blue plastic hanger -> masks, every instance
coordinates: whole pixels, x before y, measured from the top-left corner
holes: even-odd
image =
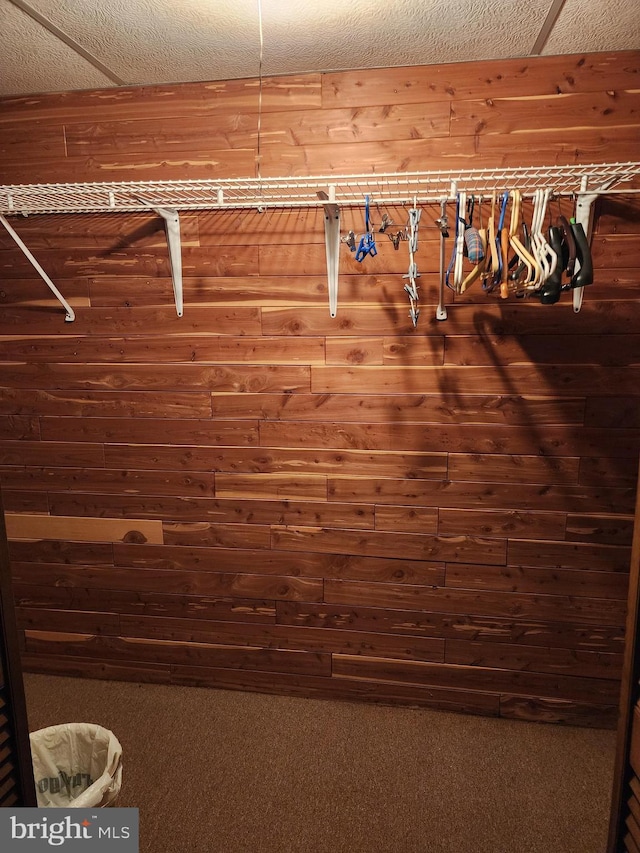
[[[370,219],[370,200],[368,194],[365,197],[365,233],[361,238],[358,247],[356,251],[355,260],[360,262],[368,255],[375,256],[377,252],[374,235],[372,231]]]

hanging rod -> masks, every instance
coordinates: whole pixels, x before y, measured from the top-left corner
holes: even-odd
[[[613,189],[616,185],[640,176],[640,162],[626,162],[570,166],[522,167],[449,171],[425,171],[352,175],[329,175],[304,178],[250,178],[242,179],[50,184],[31,184],[0,186],[0,215],[59,214],[126,211],[132,212],[166,208],[174,210],[321,207],[327,203],[317,195],[328,190],[332,201],[341,206],[361,206],[366,194],[372,201],[386,204],[431,203],[454,198],[457,191],[480,194],[517,189],[525,196],[539,188],[552,187],[555,196],[576,195],[584,191],[585,184],[590,190],[606,185],[608,192],[623,192]]]

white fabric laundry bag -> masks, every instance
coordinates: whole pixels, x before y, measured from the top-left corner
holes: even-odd
[[[122,776],[122,746],[112,732],[96,724],[80,723],[68,723],[45,728],[31,733],[30,738],[38,807],[80,808],[91,807],[105,807],[113,804],[121,788]]]

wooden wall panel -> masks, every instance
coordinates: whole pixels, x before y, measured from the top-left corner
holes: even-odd
[[[25,468],[21,470],[9,470],[4,474],[3,483],[7,488],[40,490],[45,493],[56,491],[95,491],[101,493],[117,493],[158,495],[203,496],[215,494],[214,473],[200,472],[150,471],[60,468]]]
[[[328,299],[326,275],[304,276],[294,274],[293,280],[299,284],[291,294],[291,279],[277,276],[258,275],[234,276],[213,275],[183,278],[184,298],[192,304],[215,305],[231,301],[247,305],[270,306],[298,304],[302,306],[324,304]],[[124,279],[112,275],[88,278],[88,287],[91,294],[91,304],[96,307],[120,307],[154,305],[171,305],[174,301],[170,278],[159,277],[149,278],[141,276]],[[237,217],[225,227],[226,218],[222,223],[222,233],[216,232],[217,241],[224,243],[245,242],[249,239],[277,241],[278,236],[267,230],[254,236],[254,229],[265,229],[264,220],[247,217],[245,221]],[[382,291],[382,285],[375,276],[355,275],[350,300],[357,303],[372,301],[373,295]],[[213,346],[242,345],[242,341],[233,338],[229,340],[198,341],[202,344],[209,343]],[[200,244],[205,246],[214,241],[201,226]],[[279,233],[279,240],[290,234],[291,219],[283,225],[285,234]],[[207,216],[206,210],[200,216]]]
[[[410,103],[419,104],[458,99],[537,96],[586,92],[601,93],[609,86],[613,89],[633,89],[637,80],[637,52],[627,54],[603,53],[587,55],[545,57],[543,62],[531,58],[494,62],[460,63],[390,69],[379,75],[363,70],[322,74],[322,106],[345,106],[356,107],[368,105]]]
[[[377,584],[369,581],[357,582],[327,579],[325,583],[325,601],[334,604],[347,604],[354,607],[361,603],[365,606],[372,607],[465,614],[475,612],[491,616],[524,619],[544,618],[550,621],[567,621],[597,625],[623,625],[625,603],[621,601],[576,597],[575,599],[558,595],[535,596],[516,593],[509,595],[499,593],[394,584]]]
[[[336,380],[334,367],[311,367],[311,392],[316,393],[330,393],[330,389],[339,393],[364,392],[393,394],[419,390],[425,393],[436,393],[440,390],[468,394],[481,387],[489,394],[507,395],[512,388],[525,386],[532,395],[551,396],[559,383],[570,393],[583,396],[597,384],[602,384],[603,368],[584,366],[553,367],[537,366],[534,372],[530,366],[506,365],[498,372],[494,366],[486,367],[459,365],[444,367],[393,366],[387,365],[382,367],[368,366],[344,368]],[[606,370],[611,395],[632,394],[640,382],[640,369],[635,367],[623,368],[612,367]]]
[[[114,565],[113,547],[111,544],[91,542],[87,543],[65,540],[45,540],[9,541],[9,552],[11,560],[41,562],[55,562],[86,565]]]
[[[563,346],[557,336],[545,335],[520,336],[516,339],[499,337],[447,336],[444,363],[459,365],[505,365],[534,362],[538,364],[564,364],[622,366],[637,364],[640,347],[640,336],[634,335],[581,335],[574,341],[571,349]]]
[[[91,392],[76,394],[57,391],[44,391],[6,388],[0,391],[0,411],[11,413],[30,413],[56,415],[123,417],[208,417],[211,413],[211,396],[205,392],[182,393],[178,392],[164,394],[162,402],[154,395],[147,392]]]
[[[29,540],[50,539],[60,539],[69,541],[108,542],[119,541],[162,542],[162,522],[143,520],[132,520],[122,521],[115,519],[69,517],[15,513],[6,513],[7,535],[9,539],[25,539]]]
[[[516,131],[537,130],[542,127],[558,127],[558,123],[567,128],[574,127],[602,129],[627,125],[638,125],[637,100],[631,92],[600,92],[574,93],[561,99],[555,94],[547,97],[537,96],[533,110],[527,97],[489,98],[474,100],[456,100],[452,109],[451,124],[451,133],[455,135],[508,134]]]
[[[5,511],[9,511],[19,513],[49,513],[48,497],[46,492],[34,492],[19,490],[11,491],[4,486],[3,497],[3,504]]]
[[[413,583],[420,581],[441,586],[444,582],[444,563],[440,561],[417,561],[402,559],[355,556],[348,554],[329,554],[317,552],[293,553],[289,551],[271,549],[258,551],[201,547],[130,545],[124,543],[114,547],[114,565],[146,568],[179,569],[240,572],[248,566],[256,573],[289,575],[300,577],[323,577],[359,579],[374,579],[380,582]]]
[[[255,365],[205,366],[198,364],[133,364],[129,365],[79,364],[61,364],[56,366],[56,373],[52,375],[48,364],[34,363],[12,363],[3,381],[8,387],[29,389],[34,388],[44,389],[61,388],[76,390],[142,390],[165,391],[209,389],[218,392],[269,392],[290,393],[297,390],[308,391],[310,387],[310,367],[305,365]],[[7,416],[6,432],[28,433],[32,422],[27,419],[9,421]]]
[[[591,515],[586,516],[568,514],[567,521],[566,539],[570,540],[599,542],[607,544],[631,545],[633,532],[633,520],[627,517]]]
[[[152,436],[166,435],[170,429],[172,443],[188,445],[201,444],[214,446],[219,445],[252,445],[257,443],[257,421],[233,422],[215,422],[210,419],[206,420],[133,419],[129,418],[83,418],[49,417],[43,416],[40,420],[44,427],[43,440],[57,442],[69,438],[76,442],[86,441],[93,443],[100,439],[111,443],[126,444],[142,444]]]
[[[436,322],[438,259],[437,207],[424,206],[419,253],[421,316],[414,330],[403,291],[408,254],[377,231],[378,255],[359,264],[345,246],[341,249],[338,317],[329,318],[322,210],[191,212],[182,215],[185,312],[175,315],[164,228],[153,214],[32,216],[15,225],[77,312],[73,325],[5,233],[0,234],[0,466],[25,664],[36,671],[402,703],[508,717],[602,726],[615,724],[640,426],[640,266],[637,255],[640,207],[636,197],[616,195],[599,200],[594,223],[595,280],[578,315],[566,297],[556,306],[497,299],[474,287],[461,297],[447,293],[448,321]],[[637,51],[265,78],[260,129],[263,176],[635,160],[640,122]],[[256,176],[259,81],[249,79],[10,98],[0,101],[0,183]],[[385,211],[401,229],[408,215],[402,206],[373,207],[374,224]],[[345,209],[342,228],[362,231],[362,209]]]
[[[613,430],[554,426],[547,426],[541,429],[495,426],[490,429],[483,425],[471,424],[458,424],[445,430],[439,424],[417,425],[402,422],[365,424],[348,422],[312,424],[293,422],[260,422],[259,429],[261,446],[308,446],[341,449],[354,448],[372,450],[397,450],[410,451],[424,446],[436,452],[472,453],[477,452],[526,454],[533,451],[542,455],[568,456],[585,454],[591,456],[597,451],[609,457],[624,457],[636,461],[640,448],[640,437],[637,430]]]
[[[91,608],[97,605],[121,616],[125,614],[155,616],[164,618],[205,619],[223,621],[239,621],[243,623],[276,623],[275,601],[241,598],[227,598],[223,596],[196,596],[149,592],[134,592],[126,590],[110,590],[75,587],[57,587],[15,583],[14,587],[18,596],[21,615],[24,624],[37,628],[49,627],[47,620],[50,614],[56,625],[57,614],[67,613],[67,620],[73,620],[75,613],[91,612]]]
[[[170,519],[182,522],[210,522],[265,524],[286,524],[321,525],[325,527],[373,529],[374,525],[374,507],[355,503],[343,503],[281,500],[248,501],[228,499],[141,495],[95,494],[80,492],[48,492],[49,511],[53,515],[66,515],[120,518],[142,518]]]
[[[402,415],[402,423],[432,423],[438,425],[456,423],[503,424],[512,425],[558,423],[583,425],[584,416],[584,398],[551,399],[519,396],[438,394],[403,394],[385,395],[375,394],[350,394],[349,422],[379,423],[383,424]],[[217,419],[253,418],[258,412],[261,420],[312,421],[335,421],[344,417],[344,396],[335,394],[309,395],[301,394],[291,395],[249,394],[232,396],[213,392],[212,397],[213,416]]]
[[[22,465],[30,465],[41,466],[53,462],[59,467],[76,466],[99,467],[104,466],[104,448],[102,444],[63,442],[44,443],[40,441],[0,441],[0,462],[3,466]]]
[[[393,476],[399,473],[410,479],[439,479],[447,475],[447,454],[390,452],[371,453],[364,451],[331,451],[300,449],[226,447],[142,445],[107,444],[105,448],[105,463],[107,468],[116,468],[209,470],[228,473],[269,473],[288,472],[292,474],[303,469],[322,474],[341,474]],[[255,402],[262,395],[245,395]]]
[[[482,689],[486,684],[489,675],[493,688],[504,692],[515,692],[536,696],[541,692],[540,687],[547,688],[553,683],[555,691],[574,701],[590,701],[596,704],[614,704],[617,697],[616,684],[607,679],[588,678],[560,675],[551,675],[516,669],[511,670],[490,668],[489,674],[481,664],[464,666],[456,665],[446,666],[415,661],[399,661],[352,655],[333,655],[333,672],[336,677],[370,678],[381,681],[422,684],[426,681],[437,686],[474,690]]]
[[[446,563],[446,586],[461,589],[482,589],[509,592],[548,593],[556,595],[575,594],[578,589],[587,597],[625,600],[627,585],[627,578],[625,572],[615,573],[604,571],[575,569],[540,568],[518,565],[498,566]]]
[[[32,363],[94,363],[131,363],[146,364],[152,358],[155,363],[205,363],[209,364],[234,362],[256,364],[324,364],[324,340],[320,338],[271,338],[264,337],[214,338],[202,336],[176,335],[161,342],[154,336],[87,338],[65,336],[5,338],[1,343],[0,352],[5,360],[27,358]],[[82,400],[108,399],[108,392],[97,392],[77,399]],[[118,391],[126,402],[129,396],[126,392]]]
[[[180,570],[140,570],[132,572],[130,568],[92,567],[39,563],[14,563],[14,577],[18,584],[41,586],[56,585],[83,589],[162,593],[178,595],[269,600],[285,599],[311,601],[319,601],[322,597],[322,583],[320,579],[246,573],[242,574],[219,572],[191,572]]]
[[[456,607],[441,612],[432,610],[382,609],[374,607],[290,602],[277,602],[276,609],[279,623],[336,629],[340,628],[417,636],[429,636],[521,644],[574,649],[595,649],[619,653],[623,648],[625,627],[601,624],[596,626],[574,621],[550,621],[504,616],[477,616],[452,612]]]
[[[440,639],[395,636],[354,631],[342,631],[328,632],[318,628],[298,629],[292,626],[263,624],[248,625],[244,623],[200,621],[196,626],[189,620],[172,619],[169,623],[163,617],[123,615],[120,624],[127,627],[127,636],[171,640],[176,639],[185,642],[201,642],[246,645],[283,649],[296,649],[315,648],[319,651],[352,653],[346,650],[358,649],[363,653],[374,648],[384,653],[384,657],[443,662],[445,642]]]

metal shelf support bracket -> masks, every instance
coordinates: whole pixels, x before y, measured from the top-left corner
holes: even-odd
[[[340,210],[335,201],[335,185],[329,185],[329,193],[319,190],[317,194],[320,199],[329,201],[324,206],[324,217],[325,241],[330,317],[335,318],[337,314],[338,287],[339,275],[340,227]]]
[[[179,214],[176,209],[157,207],[153,207],[154,212],[163,218],[167,237],[176,311],[178,317],[183,317],[183,282],[181,248],[181,238]]]
[[[4,227],[34,268],[50,289],[64,308],[66,312],[65,322],[73,322],[75,319],[75,312],[66,300],[19,236],[8,222],[4,216],[0,214],[0,222]]]

